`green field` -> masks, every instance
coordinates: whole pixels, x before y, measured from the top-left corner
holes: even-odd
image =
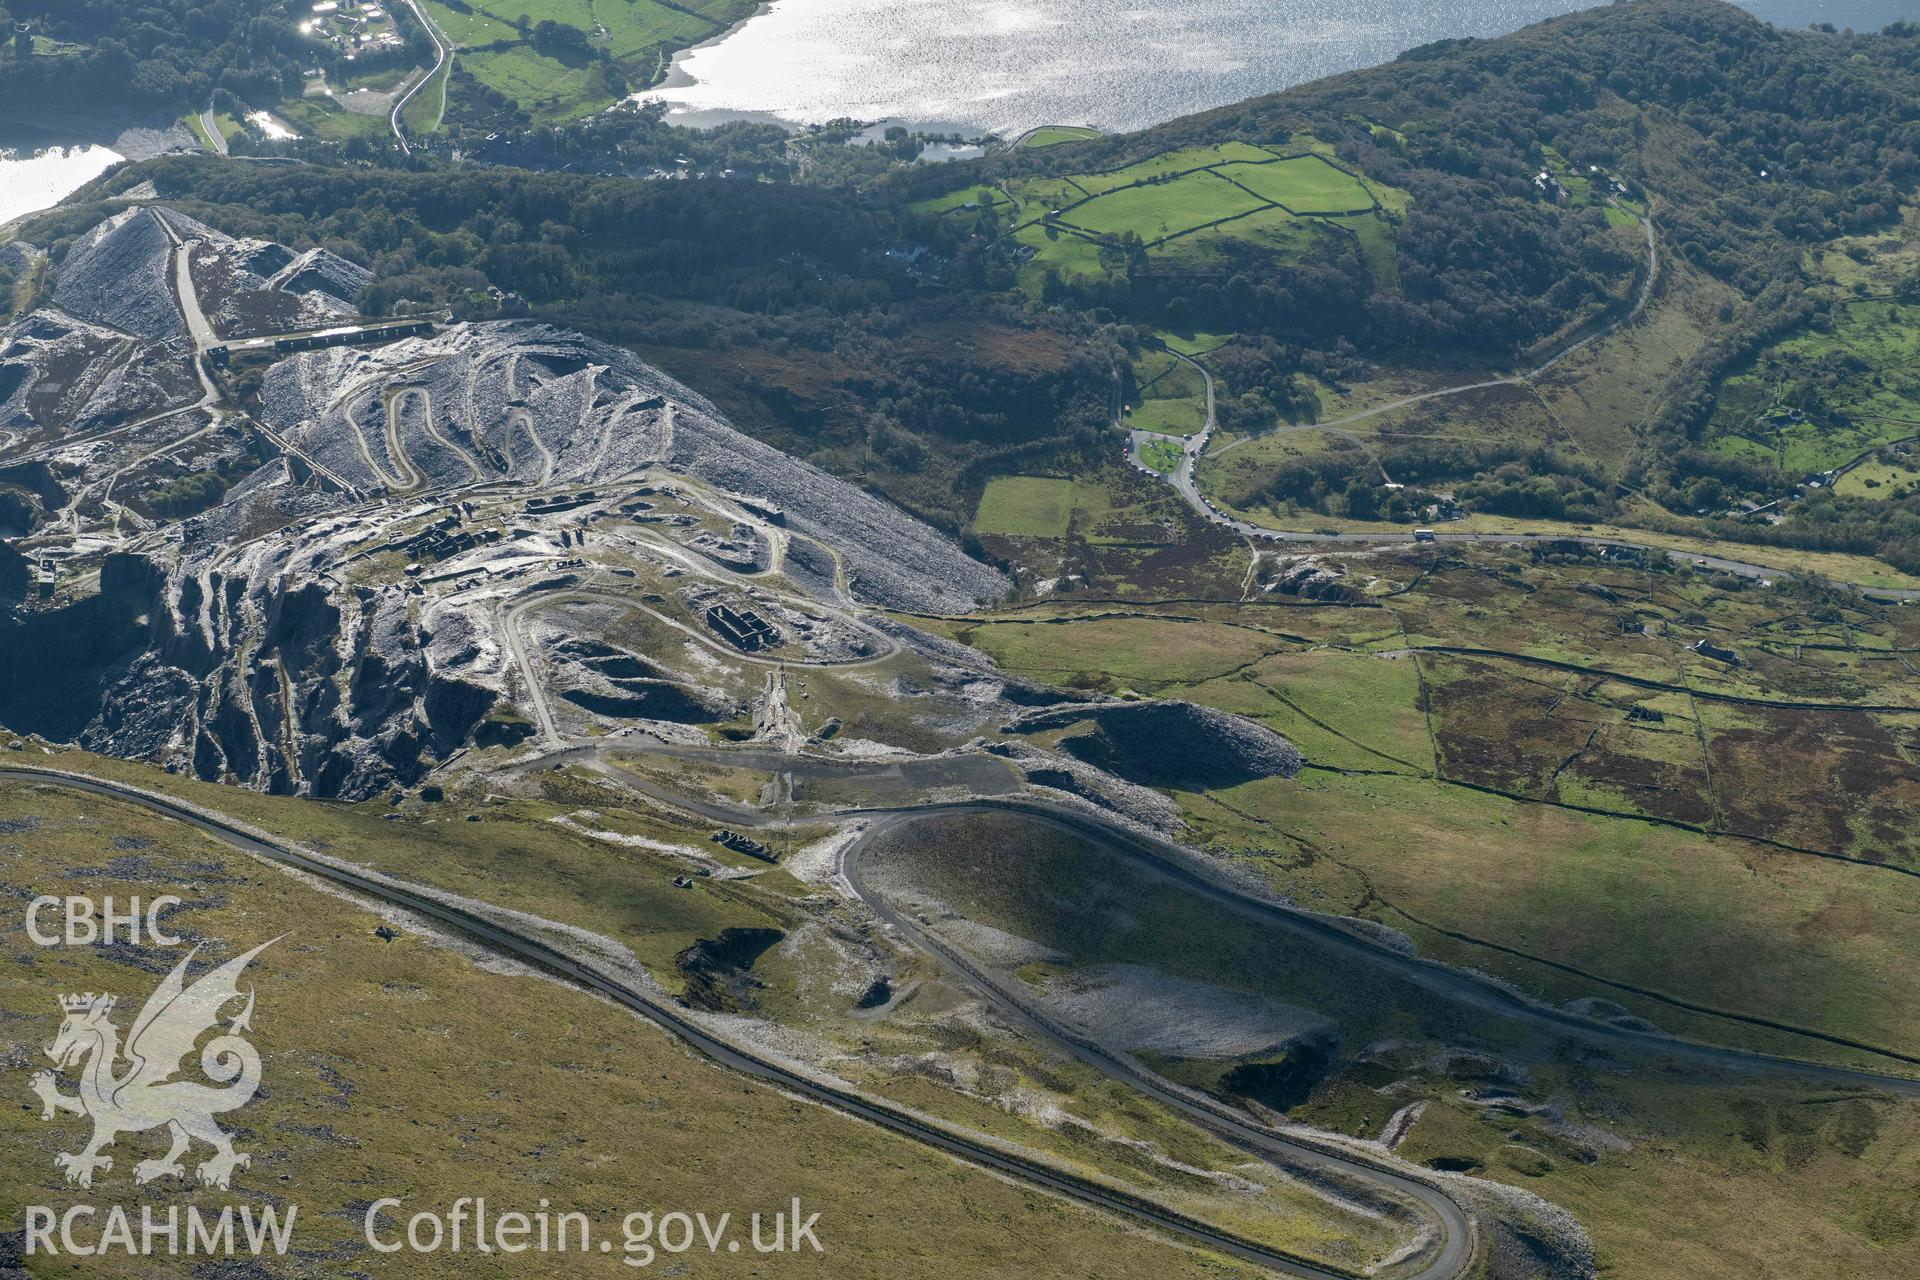
[[[417,137],[436,131],[443,121],[453,61],[451,57],[443,63],[407,104],[402,113],[402,123],[410,137]]]
[[[1279,204],[1296,213],[1328,213],[1370,210],[1376,206],[1371,192],[1363,182],[1319,156],[1309,154],[1266,164],[1237,163],[1222,166],[1213,172],[1248,189],[1267,201]]]
[[[587,32],[597,46],[604,46],[614,59],[623,61],[666,42],[690,43],[712,34],[721,23],[699,16],[700,5],[668,6],[653,0],[475,0],[471,17],[454,16],[472,27],[478,39],[472,40],[443,24],[447,34],[463,42],[479,43],[515,37],[514,21],[523,15],[533,24],[549,20]]]
[[[995,477],[983,493],[974,517],[974,529],[978,534],[1035,538],[1060,538],[1066,535],[1074,504],[1074,483],[1069,480],[1034,477]]]
[[[1020,145],[1025,148],[1038,149],[1070,142],[1083,141],[1102,136],[1101,131],[1089,127],[1061,125],[1048,125],[1034,129],[1023,138]]]
[[[344,142],[356,137],[375,138],[388,135],[390,127],[386,114],[362,114],[342,109],[325,97],[284,98],[275,111],[302,135]]]
[[[1121,188],[1060,214],[1063,223],[1106,237],[1132,233],[1150,246],[1203,224],[1234,217],[1262,207],[1261,199],[1246,192],[1204,169],[1165,181]]]
[[[1167,435],[1191,435],[1205,429],[1205,402],[1203,396],[1195,397],[1155,397],[1145,400],[1135,410],[1128,421],[1136,429]]]
[[[984,210],[990,210],[1005,214],[1012,213],[1012,201],[1001,192],[990,187],[961,189],[915,206],[925,212],[960,215],[975,215]]]
[[[1835,304],[1827,325],[1806,328],[1762,351],[1747,368],[1723,380],[1718,390],[1718,407],[1707,431],[1714,450],[1772,461],[1791,476],[1814,474],[1841,466],[1877,446],[1920,433],[1920,304],[1861,300]]]
[[[1191,435],[1204,429],[1206,408],[1205,383],[1202,374],[1192,366],[1164,352],[1148,350],[1136,361],[1133,369],[1138,396],[1130,411],[1127,424],[1136,429],[1168,435]]]
[[[686,5],[656,0],[479,0],[463,13],[435,0],[429,0],[428,9],[447,37],[464,50],[459,56],[463,66],[482,84],[510,98],[541,123],[573,119],[613,101],[594,61],[555,58],[536,48],[518,30],[521,18],[533,25],[549,20],[584,32],[596,53],[604,52],[634,86],[650,83],[666,54],[710,38],[752,11],[746,0],[696,0]]]
[[[511,99],[540,122],[555,122],[578,117],[605,104],[609,99],[592,67],[573,68],[542,55],[527,46],[516,47],[461,55],[462,66],[483,84]]]
[[[985,201],[1010,236],[1032,251],[1019,276],[1023,289],[1038,293],[1049,270],[1065,278],[1115,276],[1130,269],[1129,248],[1136,236],[1154,270],[1176,274],[1208,275],[1244,269],[1249,253],[1288,259],[1312,258],[1330,236],[1354,236],[1380,288],[1397,286],[1393,223],[1408,205],[1405,191],[1363,181],[1327,160],[1315,138],[1295,138],[1282,148],[1269,149],[1238,141],[1174,150],[1117,169],[1020,179],[1008,183],[1012,198]],[[933,213],[980,213],[979,192],[966,187],[918,202],[913,208]]]
[[[1889,990],[1891,955],[1912,944],[1916,903],[1910,875],[1750,843],[1748,835],[1865,862],[1920,867],[1920,841],[1901,817],[1920,805],[1904,746],[1920,712],[1871,716],[1844,709],[1868,702],[1918,706],[1905,666],[1887,648],[1909,633],[1905,610],[1856,602],[1827,613],[1790,594],[1751,588],[1730,593],[1689,574],[1588,562],[1566,567],[1493,553],[1389,570],[1371,605],[1329,610],[1219,605],[1067,618],[1063,605],[1024,607],[970,623],[955,633],[1012,671],[1059,683],[1189,699],[1262,721],[1293,740],[1319,769],[1189,800],[1189,814],[1222,850],[1265,849],[1257,864],[1289,895],[1415,931],[1425,944],[1561,1000],[1608,979],[1697,1004],[1848,1037],[1910,1054],[1920,1050],[1920,988]],[[1871,1055],[1605,988],[1609,997],[1684,1033],[1802,1056],[1873,1062]],[[1607,679],[1607,671],[1724,696],[1794,703],[1778,708],[1739,706]],[[1631,611],[1650,621],[1646,631],[1594,626],[1595,608]],[[1735,668],[1685,649],[1704,636],[1736,649]],[[1512,654],[1511,659],[1418,652],[1442,644]],[[1571,965],[1594,978],[1572,978],[1529,957]],[[1575,664],[1582,672],[1548,669],[1523,657]]]
[[[1212,145],[1189,147],[1163,153],[1121,168],[1069,175],[1067,180],[1090,195],[1098,194],[1141,183],[1167,179],[1186,173],[1232,162],[1259,162],[1274,159],[1274,153],[1236,140]]]
[[[1180,334],[1160,329],[1153,335],[1170,348],[1192,357],[1198,357],[1223,345],[1232,339],[1232,335],[1226,335],[1196,332]]]
[[[1184,454],[1181,446],[1171,440],[1157,439],[1148,441],[1140,447],[1140,458],[1143,463],[1154,470],[1164,473],[1170,472],[1177,468]]]
[[[1836,481],[1833,489],[1840,495],[1880,499],[1899,496],[1920,481],[1920,458],[1910,446],[1890,446],[1872,458],[1849,470]]]
[[[464,11],[456,10],[440,0],[422,0],[429,16],[444,35],[457,46],[472,46],[520,38],[511,19],[491,16],[479,6],[467,6]],[[514,16],[523,11],[532,17],[533,5],[513,5]]]

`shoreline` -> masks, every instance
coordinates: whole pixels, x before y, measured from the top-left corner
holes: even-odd
[[[36,154],[54,147],[102,146],[118,154],[127,161],[142,161],[175,151],[200,149],[194,137],[176,119],[125,114],[84,115],[65,110],[52,117],[30,111],[13,111],[0,129],[0,149],[11,148]],[[15,141],[19,134],[39,135],[28,139]]]
[[[1030,46],[1057,53],[1062,38],[1047,24],[1016,35],[963,26],[931,30],[931,3],[854,6],[840,15],[887,27],[834,40],[824,38],[835,12],[764,0],[726,29],[673,52],[652,82],[620,99],[640,105],[659,103],[674,127],[709,129],[739,122],[774,125],[796,135],[840,118],[933,134],[1014,137],[1057,119],[1084,119],[1103,133],[1121,135],[1387,62],[1433,39],[1490,38],[1605,3],[1598,0],[1517,0],[1515,11],[1486,26],[1485,15],[1466,14],[1440,30],[1415,7],[1389,1],[1343,21],[1298,29],[1264,20],[1250,28],[1272,56],[1263,75],[1250,78],[1234,69],[1161,68],[1152,58],[1155,36],[1195,41],[1202,53],[1218,44],[1217,21],[1260,9],[1234,0],[1168,6],[1165,24],[1121,39],[1095,38],[1083,52],[1115,54],[1112,92],[1092,95],[1052,81],[1048,57],[1023,58]],[[1735,0],[1738,6],[1781,31],[1796,31],[1818,0]],[[1187,94],[1140,94],[1115,118],[1095,118],[1127,96],[1124,85],[1164,73],[1187,80]],[[699,55],[742,36],[754,22],[780,17],[703,77],[691,69]],[[895,67],[935,59],[948,45],[960,49],[943,80],[901,79]],[[1865,11],[1906,0],[1842,0]],[[776,59],[767,46],[792,39],[792,56]],[[992,84],[974,84],[992,70]]]
[[[124,163],[136,162],[179,151],[200,150],[197,141],[175,121],[127,123],[125,118],[75,116],[67,112],[55,123],[47,123],[47,117],[23,113],[7,121],[0,135],[0,172],[8,175],[7,194],[21,193],[21,205],[0,196],[0,237],[10,240],[20,223],[58,206],[76,192]],[[83,157],[82,153],[98,147],[106,156]],[[65,166],[73,166],[71,171],[59,174]],[[90,161],[105,160],[95,167]]]
[[[781,0],[762,0],[753,11],[714,35],[674,51],[659,79],[643,88],[633,91],[613,105],[631,103],[640,106],[658,103],[666,109],[666,123],[682,129],[712,129],[735,123],[752,123],[776,126],[796,136],[824,125],[784,116],[772,111],[735,108],[701,108],[678,106],[665,95],[671,90],[691,88],[703,82],[686,70],[684,63],[702,50],[714,47],[740,34],[749,24],[772,13]],[[981,143],[997,135],[992,129],[959,121],[892,116],[874,119],[852,116],[844,117],[861,125],[863,133],[875,133],[896,125],[917,133],[963,136]]]

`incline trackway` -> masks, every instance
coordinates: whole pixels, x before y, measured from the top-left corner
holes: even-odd
[[[1309,1263],[1190,1218],[1174,1210],[944,1127],[871,1097],[821,1081],[718,1037],[664,998],[641,989],[534,936],[381,875],[360,871],[291,847],[214,811],[123,784],[58,770],[0,766],[0,782],[54,786],[132,804],[192,826],[241,851],[327,881],[453,927],[501,952],[582,986],[655,1023],[722,1066],[975,1164],[1282,1274],[1310,1280],[1352,1280],[1353,1273]],[[1464,1267],[1433,1275],[1432,1280],[1452,1280]]]
[[[1490,1014],[1533,1022],[1588,1040],[1741,1073],[1783,1073],[1833,1086],[1882,1090],[1920,1097],[1920,1077],[1793,1059],[1605,1023],[1532,1000],[1477,974],[1392,950],[1347,929],[1334,917],[1253,897],[1192,867],[1174,844],[1112,826],[1082,812],[1027,798],[957,800],[910,810],[874,811],[878,821],[843,857],[843,869],[863,901],[886,914],[865,890],[857,876],[859,850],[884,830],[923,818],[969,812],[1012,813],[1064,829],[1172,879],[1219,908],[1317,940],[1357,963],[1376,963],[1438,998]],[[1849,1042],[1833,1041],[1919,1065],[1920,1059]]]
[[[1437,994],[1491,1013],[1544,1021],[1614,1043],[1706,1062],[1721,1068],[1791,1071],[1843,1084],[1920,1092],[1920,1081],[1908,1076],[1853,1070],[1647,1033],[1631,1032],[1541,1006],[1452,969],[1398,953],[1360,939],[1314,913],[1285,910],[1188,871],[1179,848],[1160,841],[1155,848],[1139,833],[1037,800],[1011,802],[996,788],[987,792],[957,776],[950,780],[970,791],[971,799],[919,805],[909,810],[886,806],[845,808],[811,815],[815,819],[949,812],[977,804],[1041,815],[1043,820],[1062,821],[1110,845],[1170,868],[1225,906],[1239,905],[1273,923],[1335,937],[1339,945],[1383,963]],[[529,611],[571,599],[605,599],[648,612],[661,621],[678,624],[626,596],[595,591],[591,582],[534,594],[496,606],[509,650],[539,726],[540,748],[522,766],[577,757],[600,763],[608,751],[681,756],[695,754],[683,748],[629,737],[618,739],[570,735],[562,730],[547,697],[541,672],[526,649],[522,620]],[[621,780],[665,802],[730,825],[777,826],[782,820],[736,806],[715,806],[643,785],[623,776]],[[1906,1062],[1920,1061],[1898,1052],[1760,1020],[1758,1024]],[[813,758],[788,753],[773,764],[749,762],[752,748],[727,748],[715,754],[750,767],[791,768]],[[887,653],[851,663],[804,664],[826,667],[861,666],[886,659],[896,646],[889,641]],[[680,626],[690,637],[720,649],[710,638]]]
[[[1190,853],[1174,842],[1107,822],[1096,815],[1030,796],[976,797],[928,803],[909,808],[848,808],[809,813],[804,821],[865,818],[875,822],[842,857],[850,886],[880,914],[887,914],[865,890],[857,875],[860,850],[881,832],[924,818],[970,813],[1009,813],[1066,830],[1169,878],[1221,908],[1328,944],[1355,962],[1378,964],[1434,996],[1486,1013],[1534,1022],[1588,1040],[1746,1074],[1771,1073],[1794,1075],[1831,1086],[1883,1090],[1920,1097],[1920,1077],[1792,1058],[1611,1024],[1538,1002],[1481,975],[1386,947],[1345,927],[1336,917],[1255,897],[1194,867]],[[578,747],[536,758],[541,761],[602,755],[608,751],[705,759],[743,753],[594,738]],[[741,827],[779,827],[790,823],[726,801],[697,801],[656,786],[647,793],[708,818]],[[1827,1042],[1920,1066],[1920,1057],[1814,1033]],[[1774,1029],[1807,1034],[1803,1029],[1759,1022]],[[747,767],[771,767],[764,761],[746,759]]]

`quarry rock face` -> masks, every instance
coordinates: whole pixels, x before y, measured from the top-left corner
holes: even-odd
[[[588,506],[609,517],[648,506],[625,495],[684,480],[766,526],[691,530],[684,545],[704,563],[748,575],[770,570],[774,540],[794,554],[791,581],[820,599],[929,612],[968,610],[1007,591],[1007,580],[930,527],[862,490],[735,431],[711,402],[622,350],[543,323],[449,324],[395,341],[261,354],[258,403],[234,404],[202,386],[184,292],[205,319],[199,344],[344,322],[367,273],[333,254],[229,237],[175,211],[143,207],[110,217],[76,241],[57,268],[52,305],[0,331],[0,533],[32,543],[10,557],[0,631],[0,721],[47,737],[270,791],[359,798],[414,784],[481,732],[492,712],[525,695],[503,619],[512,594],[578,581],[582,533],[546,528],[540,514]],[[693,726],[737,713],[737,700],[693,681],[660,679],[644,669],[646,654],[586,649],[552,655],[554,695],[587,712]],[[99,570],[99,590],[37,599],[32,588],[41,555]],[[463,497],[517,512],[526,493],[527,527],[459,528]],[[156,504],[175,489],[201,495],[202,509],[184,516]],[[456,570],[426,570],[457,552]]]
[[[263,388],[263,420],[359,492],[406,489],[406,468],[416,469],[430,489],[497,477],[537,485],[606,483],[657,464],[781,509],[787,526],[840,552],[853,594],[880,606],[933,612],[969,609],[1007,591],[1004,575],[967,557],[950,539],[877,497],[734,430],[712,403],[623,350],[550,326],[517,321],[451,326],[429,338],[409,339],[370,351],[345,347],[294,355],[269,370]],[[387,395],[404,389],[400,406],[405,458],[394,458],[386,437]]]

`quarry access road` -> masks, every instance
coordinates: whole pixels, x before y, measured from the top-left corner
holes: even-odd
[[[1831,1065],[1706,1043],[1605,1023],[1534,1001],[1478,974],[1393,950],[1347,928],[1337,918],[1255,897],[1196,868],[1194,856],[1171,841],[1123,828],[1087,813],[1025,796],[932,804],[904,810],[873,810],[863,814],[876,822],[841,856],[857,870],[860,853],[878,834],[924,818],[971,813],[1011,813],[1076,834],[1175,882],[1223,909],[1309,937],[1355,961],[1377,964],[1433,995],[1485,1013],[1544,1024],[1558,1033],[1745,1074],[1760,1072],[1788,1074],[1838,1087],[1864,1088],[1920,1097],[1920,1077]],[[1920,1058],[1780,1024],[1758,1022],[1767,1027],[1920,1066]],[[854,875],[848,877],[864,902],[873,903]],[[755,825],[737,813],[731,819],[741,825]],[[1717,1011],[1687,1005],[1709,1015]]]
[[[1264,1159],[1280,1158],[1279,1167],[1304,1167],[1316,1173],[1358,1179],[1418,1205],[1435,1225],[1437,1246],[1408,1280],[1450,1280],[1463,1274],[1474,1260],[1476,1233],[1468,1211],[1435,1185],[1325,1143],[1270,1129],[1203,1095],[1181,1089],[1138,1067],[1134,1062],[1053,1022],[985,969],[931,936],[906,914],[895,909],[867,886],[860,872],[860,856],[874,837],[915,820],[917,815],[905,814],[881,818],[841,853],[838,871],[858,899],[876,916],[1013,1023],[1062,1052],[1169,1109],[1233,1145]]]
[[[543,739],[550,747],[565,747],[571,740],[558,729],[541,675],[528,657],[520,626],[524,614],[535,608],[575,600],[616,605],[645,614],[730,660],[772,669],[794,668],[838,671],[856,669],[882,663],[898,655],[900,643],[870,627],[850,613],[818,601],[809,601],[805,607],[831,614],[836,620],[881,642],[882,651],[872,656],[841,661],[777,659],[743,653],[724,646],[692,627],[654,609],[636,597],[574,585],[537,593],[501,605],[496,612],[513,660],[533,706]],[[715,581],[729,581],[732,577],[717,577]]]
[[[509,447],[502,452],[511,457],[510,445],[513,426],[519,426],[542,458],[542,473],[538,485],[544,487],[552,484],[555,467],[555,459],[537,430],[530,411],[523,409],[515,409],[509,413],[505,440]]]
[[[1527,385],[1579,351],[1638,318],[1650,300],[1659,275],[1659,255],[1650,206],[1648,215],[1638,219],[1644,231],[1646,254],[1645,272],[1633,303],[1626,313],[1565,346],[1537,366],[1519,373],[1405,396],[1337,418],[1295,427],[1281,427],[1251,434],[1219,450],[1222,455],[1250,441],[1290,430],[1321,430],[1340,427],[1422,402],[1480,390]],[[1210,394],[1206,433],[1210,435],[1214,426]],[[1617,202],[1611,199],[1607,202],[1617,208]]]
[[[670,1001],[530,934],[434,895],[432,890],[340,864],[296,848],[217,811],[124,784],[60,770],[0,766],[0,782],[52,786],[131,804],[193,827],[239,851],[328,882],[453,928],[495,951],[584,988],[654,1023],[716,1064],[852,1118],[862,1120],[963,1161],[1200,1246],[1285,1275],[1315,1280],[1354,1280],[1354,1273],[1318,1266],[1196,1220],[1146,1198],[1077,1175],[1020,1152],[958,1132],[876,1098],[813,1077],[719,1036]]]
[[[882,663],[897,655],[901,648],[897,641],[864,625],[849,615],[839,613],[836,620],[880,642],[881,651],[868,656],[844,659],[766,657],[733,649],[687,623],[674,619],[630,595],[579,587],[561,589],[542,597],[548,603],[573,598],[612,604],[644,613],[729,660],[770,669],[825,670],[835,671],[854,670]],[[810,602],[808,608],[822,612],[838,612],[819,602]]]
[[[421,424],[423,432],[438,445],[459,457],[468,470],[472,484],[486,483],[490,478],[470,452],[456,441],[442,432],[433,413],[430,391],[424,387],[407,387],[400,390],[394,397],[390,412],[398,416],[400,399],[410,394],[418,394],[421,404]]]
[[[428,486],[428,478],[413,462],[405,447],[405,433],[401,418],[405,401],[416,394],[420,399],[423,418],[430,418],[431,404],[427,392],[422,388],[409,387],[391,394],[386,398],[384,439],[389,460],[401,482],[396,491],[396,496],[410,495]],[[474,468],[474,477],[480,478],[479,470]]]
[[[636,779],[622,772],[620,781],[663,803],[674,804],[705,819],[743,828],[777,829],[865,819],[882,825],[864,832],[849,853],[853,858],[879,831],[924,818],[977,813],[1012,814],[1072,832],[1175,881],[1222,907],[1335,947],[1350,959],[1377,964],[1433,994],[1485,1013],[1546,1024],[1556,1032],[1744,1074],[1775,1073],[1797,1076],[1837,1087],[1873,1089],[1920,1097],[1920,1076],[1833,1065],[1611,1025],[1538,1002],[1478,974],[1391,949],[1348,928],[1339,918],[1257,897],[1198,868],[1198,856],[1173,841],[1115,823],[1093,813],[1031,795],[1000,794],[910,805],[827,808],[786,817],[716,799],[688,796],[654,780]],[[609,754],[651,754],[773,770],[828,763],[817,757],[772,756],[752,749],[690,748],[633,738],[595,739],[520,761],[519,769],[586,759],[601,766]],[[1685,1010],[1810,1039],[1920,1067],[1920,1057],[1813,1030],[1682,1002],[1652,991],[1637,993]]]

